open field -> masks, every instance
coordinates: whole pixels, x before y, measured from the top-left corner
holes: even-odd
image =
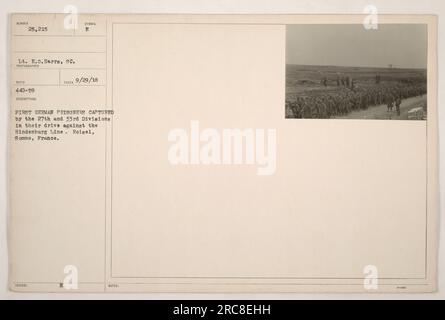
[[[295,93],[303,93],[312,90],[319,90],[324,91],[337,89],[337,84],[336,82],[337,76],[349,76],[353,79],[357,79],[359,86],[375,86],[375,76],[380,74],[382,83],[392,83],[412,81],[423,81],[426,83],[426,69],[408,69],[386,68],[349,67],[337,66],[321,66],[291,65],[287,64],[286,67],[286,98],[290,97]],[[327,77],[328,83],[327,88],[322,85],[321,81],[323,77]]]

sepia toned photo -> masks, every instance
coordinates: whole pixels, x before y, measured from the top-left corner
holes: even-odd
[[[323,25],[286,25],[286,91],[285,118],[322,119],[369,119],[392,120],[427,120],[427,26],[423,24],[379,24],[376,29],[367,29],[361,24],[338,25],[327,24]]]

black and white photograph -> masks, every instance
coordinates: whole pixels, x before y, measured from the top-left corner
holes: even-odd
[[[285,117],[292,119],[367,119],[392,120],[427,120],[427,26],[423,24],[379,24],[376,29],[370,29],[361,24],[322,24],[317,25],[286,25],[286,90]]]
[[[11,300],[13,311],[36,313],[36,306],[17,309],[18,300],[136,300],[144,302],[143,313],[154,319],[282,319],[299,316],[306,306],[313,314],[317,300],[329,302],[328,308],[315,308],[332,314],[335,301],[356,300],[445,300],[445,169],[445,111],[444,68],[445,1],[350,0],[272,1],[224,0],[159,1],[110,0],[106,2],[81,0],[0,0],[0,14],[3,18],[0,61],[4,67],[0,105],[0,163],[0,300]],[[100,314],[117,312],[115,302],[112,309],[101,305]],[[398,305],[397,315],[415,310]]]

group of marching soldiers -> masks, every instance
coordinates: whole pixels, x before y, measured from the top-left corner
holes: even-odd
[[[342,87],[332,91],[323,92],[319,90],[311,91],[297,97],[293,101],[286,100],[286,118],[321,118],[327,119],[333,117],[346,115],[352,111],[364,110],[371,106],[386,105],[388,112],[396,111],[400,116],[400,106],[403,99],[416,96],[420,96],[426,93],[426,85],[422,83],[416,84],[406,84],[402,85],[398,84],[387,86],[380,85],[367,87],[354,87],[353,90],[346,87]]]
[[[355,87],[356,80],[348,76],[341,76],[343,77],[337,76],[336,81],[337,86],[343,86],[349,88],[353,90]],[[323,77],[321,80],[321,84],[326,87],[327,85],[328,87],[328,79],[327,77]],[[380,81],[380,75],[377,75],[376,78],[376,83],[379,83]]]

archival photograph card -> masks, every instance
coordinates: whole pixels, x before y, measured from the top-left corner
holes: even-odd
[[[434,292],[437,284],[438,199],[437,98],[437,17],[425,15],[357,15],[170,15],[19,13],[10,15],[9,251],[10,257],[10,290],[22,292],[207,292],[248,293],[317,292]]]

